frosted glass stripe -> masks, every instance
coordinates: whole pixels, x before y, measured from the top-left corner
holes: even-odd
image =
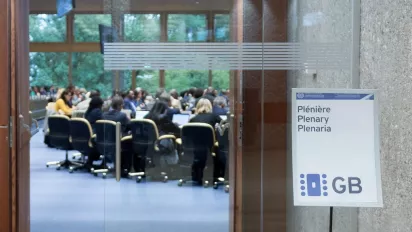
[[[348,44],[331,43],[304,44],[300,43],[105,43],[104,48],[104,64],[105,70],[132,70],[151,69],[155,70],[166,69],[185,69],[208,70],[212,69],[221,70],[289,70],[318,69],[345,70],[350,69],[351,60],[350,47]]]

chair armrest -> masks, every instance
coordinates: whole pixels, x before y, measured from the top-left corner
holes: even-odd
[[[176,137],[173,135],[162,135],[164,136],[160,136],[158,139],[158,140],[167,139],[171,139],[176,140]]]
[[[182,143],[182,139],[181,138],[177,138],[176,141],[177,144],[181,145]]]
[[[96,134],[93,134],[91,138],[92,139],[96,138]]]
[[[219,147],[219,142],[215,142],[214,146],[217,147]]]
[[[132,140],[132,136],[130,135],[128,136],[126,136],[122,138],[121,139],[122,142],[128,140]]]

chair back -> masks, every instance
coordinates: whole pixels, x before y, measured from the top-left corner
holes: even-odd
[[[87,110],[74,110],[72,113],[72,118],[84,118],[86,111]]]
[[[102,155],[106,158],[109,158],[109,161],[113,162],[116,160],[114,160],[116,152],[116,122],[107,120],[99,120],[95,123],[96,143],[97,149],[101,155]]]
[[[72,118],[70,121],[70,133],[73,149],[78,151],[84,155],[88,155],[90,152],[93,145],[91,143],[91,139],[93,135],[92,129],[90,124],[86,119],[80,118]]]
[[[157,141],[159,137],[158,130],[156,125],[152,120],[146,119],[132,119],[130,125],[132,135],[133,147],[134,152],[138,153],[141,152],[146,152],[147,148],[151,147],[150,146],[154,147],[155,142]],[[141,154],[144,155],[146,154]]]
[[[51,115],[48,117],[49,135],[49,139],[50,145],[51,145],[56,148],[64,150],[70,150],[71,148],[70,137],[70,118],[66,116],[62,115]]]
[[[215,135],[213,127],[208,124],[204,123],[188,123],[182,127],[182,134],[181,132],[182,140],[182,145],[183,155],[179,161],[183,164],[190,164],[195,161],[197,162],[204,163],[208,160],[208,155],[210,155],[212,151],[215,141]]]
[[[215,141],[215,135],[213,127],[208,124],[204,123],[188,123],[182,127],[182,142],[184,151],[211,151],[214,145]]]

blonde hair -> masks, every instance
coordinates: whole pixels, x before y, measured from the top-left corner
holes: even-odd
[[[203,99],[200,99],[196,106],[196,112],[197,114],[206,113],[211,113],[212,111],[212,106],[209,100],[207,99],[201,98]]]

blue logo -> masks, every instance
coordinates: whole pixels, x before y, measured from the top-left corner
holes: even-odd
[[[327,175],[322,173],[322,177],[320,174],[306,174],[308,175],[301,174],[300,176],[301,192],[301,196],[328,196],[328,195],[327,189],[328,191],[327,183],[327,179],[326,181]]]
[[[329,188],[328,185],[329,183],[327,179],[329,177],[325,174],[300,174],[300,186],[301,196],[315,197],[319,197],[323,196],[326,197],[330,194],[328,192]],[[335,193],[339,194],[343,194],[347,192],[350,194],[359,194],[362,192],[361,179],[357,177],[348,177],[346,182],[346,179],[342,177],[333,177],[331,184],[331,188]]]
[[[305,95],[304,93],[297,93],[297,98],[302,99],[306,96]]]

